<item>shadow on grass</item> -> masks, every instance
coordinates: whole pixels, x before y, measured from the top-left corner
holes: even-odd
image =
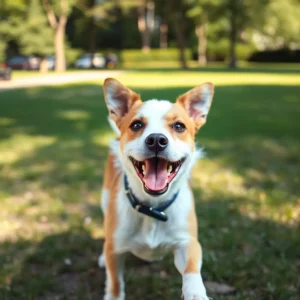
[[[204,249],[204,255],[203,276],[205,281],[210,280],[227,283],[237,288],[235,299],[297,299],[297,292],[300,287],[299,279],[296,275],[299,271],[299,259],[300,243],[297,229],[266,220],[253,220],[239,213],[239,203],[242,199],[224,198],[224,195],[213,195],[209,201],[200,201],[201,191],[196,190],[196,199],[198,198],[199,237]],[[1,252],[6,249],[13,253],[31,247],[30,253],[23,262],[20,270],[12,276],[9,286],[9,290],[4,288],[0,289],[1,299],[92,299],[102,299],[105,279],[105,271],[97,268],[97,259],[102,247],[102,240],[92,238],[87,230],[79,227],[75,227],[68,231],[47,236],[40,242],[31,246],[29,242],[19,241],[12,243],[5,242],[1,246]],[[181,279],[173,264],[173,259],[170,254],[163,262],[151,264],[144,263],[132,257],[128,258],[125,275],[127,300],[144,299],[180,299]],[[233,299],[233,298],[218,295],[208,293],[216,299]],[[14,258],[5,257],[3,263],[7,263]]]
[[[20,90],[2,94],[0,115],[0,134],[2,145],[13,151],[21,151],[19,157],[13,162],[0,164],[0,188],[5,195],[11,196],[29,191],[33,193],[35,198],[25,204],[29,207],[37,206],[40,210],[33,218],[38,220],[46,214],[49,220],[62,226],[69,222],[69,227],[61,233],[46,232],[44,237],[37,242],[21,240],[3,242],[0,246],[1,262],[6,266],[20,259],[18,271],[8,272],[3,276],[8,279],[0,284],[9,286],[10,290],[3,288],[1,292],[8,299],[99,299],[103,293],[104,272],[97,269],[97,258],[101,250],[101,241],[92,237],[91,230],[80,225],[85,216],[89,216],[101,226],[101,213],[98,207],[100,187],[110,134],[106,120],[107,114],[99,85],[77,85],[73,86]],[[250,192],[254,189],[258,193],[263,192],[269,194],[268,205],[277,208],[288,201],[294,206],[299,202],[300,147],[299,136],[300,128],[299,115],[300,111],[299,86],[222,86],[216,88],[216,94],[208,123],[199,133],[197,139],[198,144],[206,147],[208,158],[198,166],[210,167],[214,165],[214,170],[207,169],[209,176],[227,169],[243,178],[243,187]],[[299,224],[284,225],[260,216],[249,217],[250,213],[244,208],[251,200],[249,195],[238,196],[226,190],[226,185],[213,191],[208,196],[203,187],[194,184],[199,222],[199,236],[204,248],[204,262],[203,273],[205,279],[229,283],[237,288],[236,299],[297,299],[300,283],[297,275],[300,270],[299,257],[300,249]],[[132,259],[126,275],[128,299],[180,299],[180,277],[173,266],[173,258],[169,256],[162,263],[150,265],[141,264]],[[144,99],[157,98],[173,100],[190,87],[163,89],[137,89]],[[29,151],[21,150],[26,144],[30,145],[40,137],[51,138],[46,144],[37,144]],[[27,225],[28,207],[13,217],[24,221],[23,227]],[[59,200],[60,206],[53,209]],[[43,193],[34,194],[37,189]],[[68,258],[72,264],[65,263]]]

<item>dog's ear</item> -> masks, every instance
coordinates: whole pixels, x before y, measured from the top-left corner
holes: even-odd
[[[122,85],[120,82],[115,79],[111,78],[107,78],[104,82],[103,87],[106,104],[109,112],[109,118],[115,122],[119,127],[119,123],[122,117],[126,115],[131,108],[137,101],[141,101],[140,96],[131,90]]]
[[[199,86],[194,88],[182,95],[177,98],[176,102],[184,107],[191,119],[194,121],[196,129],[197,130],[203,125],[205,124],[210,107],[212,102],[214,91],[214,87],[212,83],[207,82]]]

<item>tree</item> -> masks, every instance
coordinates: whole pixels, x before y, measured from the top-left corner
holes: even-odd
[[[155,6],[154,1],[146,0],[147,1],[142,1],[142,3],[138,6],[137,10],[138,16],[138,28],[140,32],[141,36],[142,44],[142,51],[145,52],[149,52],[151,47],[151,31],[153,27],[154,19],[154,10]]]
[[[0,45],[3,59],[4,58],[4,54],[6,50],[8,43],[16,40],[19,35],[20,26],[24,26],[24,20],[26,16],[26,10],[27,8],[25,0],[14,1],[13,0],[0,1]]]
[[[137,15],[137,26],[140,33],[141,39],[141,48],[143,52],[149,52],[151,48],[151,31],[153,28],[154,24],[155,0],[122,0],[117,3],[124,12],[128,11],[132,9],[136,9]]]
[[[189,9],[187,11],[187,16],[192,19],[195,26],[195,31],[198,38],[198,62],[200,66],[206,65],[207,61],[206,55],[207,41],[207,33],[208,19],[213,10],[219,1],[217,0],[186,0],[186,2],[189,6]]]
[[[168,20],[172,26],[173,27],[176,38],[177,45],[179,52],[179,58],[182,69],[188,69],[188,66],[186,57],[185,53],[186,41],[185,30],[186,16],[185,18],[186,12],[186,8],[182,0],[170,0],[166,3],[168,3],[167,10],[167,16]]]
[[[237,68],[237,62],[236,47],[241,34],[245,29],[262,28],[263,24],[265,20],[265,10],[268,4],[268,0],[260,1],[262,0],[223,0],[218,7],[218,12],[221,17],[225,15],[228,19],[229,27],[229,38],[230,42],[229,51],[229,68]]]
[[[26,21],[22,25],[20,24],[19,28],[18,39],[21,53],[25,55],[36,55],[42,58],[40,66],[40,71],[44,72],[48,70],[46,59],[46,56],[53,54],[53,44],[52,31],[48,24],[46,17],[43,12],[40,4],[39,0],[30,0]]]
[[[117,10],[118,0],[111,1],[105,0],[107,1],[87,0],[77,0],[75,3],[75,7],[81,12],[76,14],[76,19],[75,28],[78,32],[78,34],[82,34],[82,30],[87,30],[88,46],[88,51],[92,54],[96,52],[97,44],[97,32],[99,28],[107,28],[118,16],[118,8]]]
[[[270,0],[265,10],[265,21],[262,27],[255,31],[263,37],[266,48],[281,48],[283,47],[288,48],[300,42],[300,2],[297,0]]]
[[[57,72],[61,72],[65,71],[66,67],[65,51],[64,50],[65,31],[69,13],[73,4],[72,0],[43,0],[43,4],[49,23],[52,28],[54,32],[54,36],[55,56],[56,60],[55,65],[55,69]]]

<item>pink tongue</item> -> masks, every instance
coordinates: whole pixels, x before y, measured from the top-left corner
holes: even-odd
[[[168,175],[167,170],[167,161],[162,159],[159,159],[157,164],[153,159],[149,159],[145,161],[145,175],[143,179],[145,184],[148,189],[155,191],[163,190],[166,187]]]

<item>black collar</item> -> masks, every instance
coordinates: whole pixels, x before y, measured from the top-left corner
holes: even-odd
[[[133,208],[137,211],[148,216],[164,222],[168,221],[168,217],[165,213],[164,210],[165,210],[175,201],[177,197],[179,192],[176,192],[170,200],[164,202],[159,206],[155,208],[151,207],[152,206],[147,206],[143,204],[135,197],[130,188],[128,182],[127,177],[125,174],[124,179],[125,192]]]

